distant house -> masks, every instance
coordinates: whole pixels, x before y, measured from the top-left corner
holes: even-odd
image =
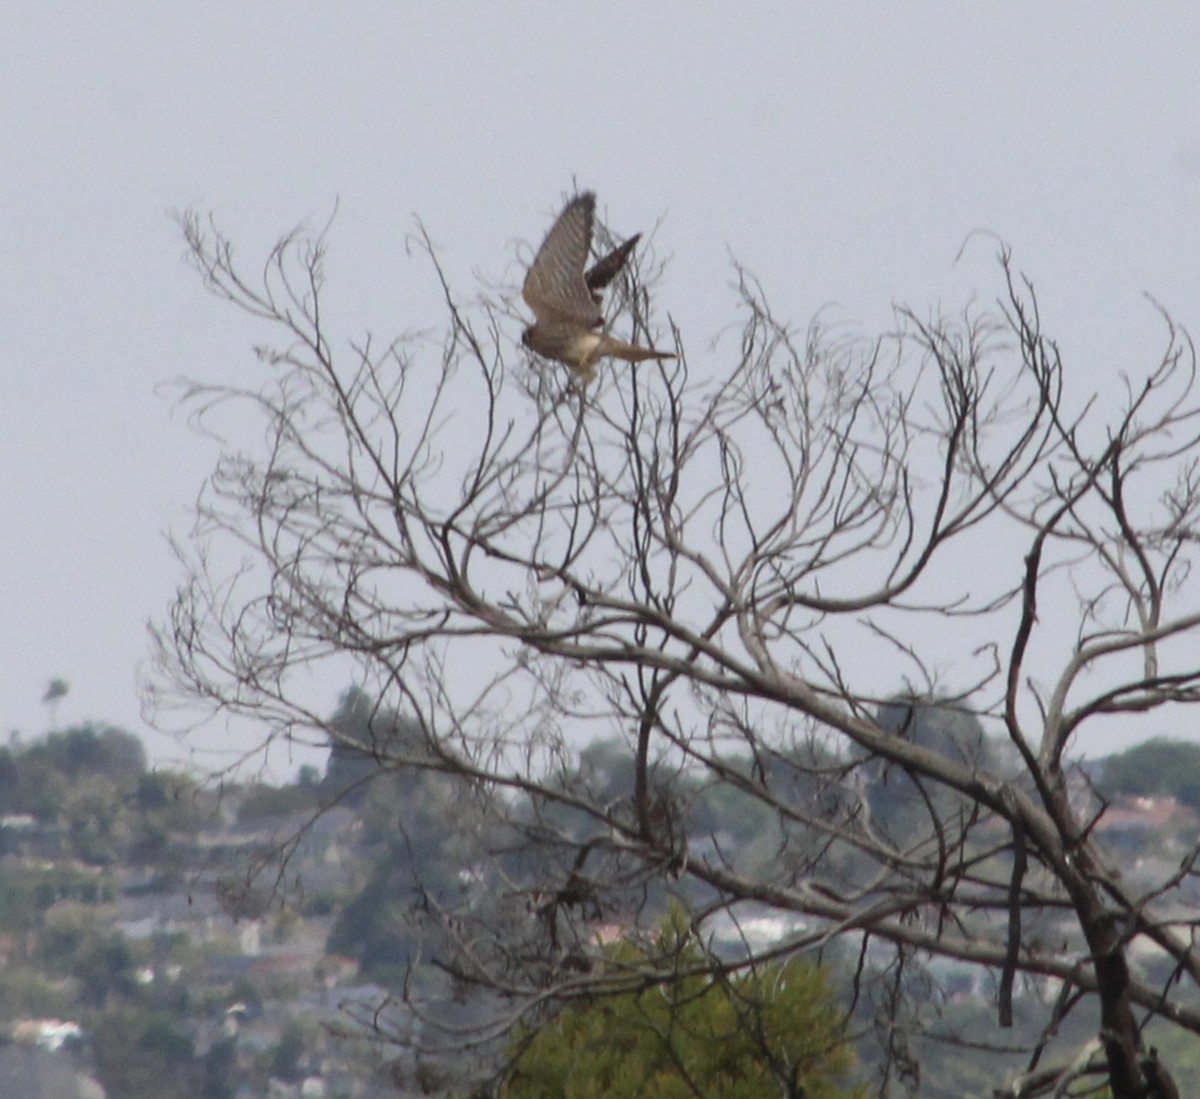
[[[28,859],[46,859],[55,860],[61,857],[64,847],[64,831],[57,823],[41,823],[32,814],[24,813],[0,815],[0,855],[17,856]]]
[[[0,816],[0,829],[15,832],[32,832],[38,828],[38,820],[30,813],[17,813]]]
[[[1165,795],[1126,795],[1116,799],[1105,809],[1092,830],[1110,846],[1127,850],[1145,845],[1152,838],[1160,850],[1182,835],[1191,843],[1200,831],[1200,815],[1192,808],[1179,802],[1177,798]]]
[[[1179,802],[1176,797],[1164,795],[1127,795],[1117,799],[1107,807],[1095,830],[1102,834],[1117,831],[1132,831],[1149,832],[1175,828],[1197,823],[1200,819],[1194,809]]]
[[[45,1019],[25,1019],[14,1023],[11,1029],[11,1037],[14,1042],[34,1045],[50,1052],[58,1052],[68,1041],[78,1041],[82,1039],[83,1032],[77,1023],[53,1018]]]

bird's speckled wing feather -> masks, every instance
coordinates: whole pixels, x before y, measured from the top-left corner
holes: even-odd
[[[602,315],[591,295],[584,277],[591,242],[595,196],[587,191],[569,202],[550,229],[537,253],[524,282],[522,295],[539,322],[570,322],[589,328],[602,322]]]

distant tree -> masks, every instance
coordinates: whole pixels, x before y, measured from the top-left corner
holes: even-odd
[[[233,1099],[237,1092],[236,1077],[236,1063],[237,1041],[236,1036],[227,1036],[215,1040],[203,1058],[203,1078],[200,1094],[203,1099]]]
[[[364,974],[383,983],[404,984],[406,971],[430,927],[429,914],[456,906],[465,888],[459,874],[467,866],[454,847],[464,821],[447,811],[447,804],[429,790],[440,782],[436,776],[417,777],[389,777],[372,787],[364,809],[370,834],[385,840],[375,846],[374,869],[360,892],[339,910],[326,943],[329,952],[357,959]]]
[[[195,780],[189,776],[168,771],[156,770],[142,774],[131,797],[126,800],[130,810],[127,820],[129,836],[127,850],[122,853],[125,859],[143,866],[156,865],[176,872],[184,867],[176,865],[182,857],[180,851],[171,845],[172,837],[184,836],[191,837],[213,814],[216,795],[202,791]]]
[[[101,774],[78,776],[67,791],[59,817],[66,826],[73,852],[84,861],[97,865],[111,864],[118,859],[130,836],[130,818],[132,814],[126,807],[120,791],[114,782]]]
[[[73,977],[79,984],[80,1002],[93,1009],[132,1000],[137,990],[135,975],[137,963],[131,943],[97,912],[95,906],[76,902],[61,902],[48,911],[39,938],[39,955],[48,973]]]
[[[311,1036],[307,1028],[293,1020],[285,1025],[279,1040],[271,1052],[269,1071],[270,1076],[288,1082],[296,1081],[304,1075],[299,1066],[300,1059],[304,1052]]]
[[[0,815],[6,815],[18,812],[22,801],[20,793],[21,779],[15,751],[7,747],[0,747]]]
[[[69,692],[69,685],[65,679],[56,677],[49,682],[41,700],[49,708],[51,716],[50,724],[52,730],[57,728],[57,714],[59,705]]]
[[[187,781],[168,773],[155,771],[143,774],[139,780],[133,796],[134,803],[141,811],[160,810],[169,807],[180,791],[180,784]]]
[[[329,725],[330,753],[322,786],[327,796],[335,798],[342,804],[355,805],[365,799],[372,779],[386,768],[386,762],[398,752],[407,756],[420,753],[422,736],[419,726],[390,707],[381,706],[360,688],[352,688],[344,693]]]
[[[418,939],[414,913],[418,910],[418,901],[411,891],[404,867],[392,871],[380,864],[364,888],[339,911],[327,939],[326,948],[328,952],[357,960],[364,976],[387,984],[402,984]]]
[[[55,908],[54,918],[59,918],[63,910],[71,907],[67,902],[74,902],[87,907],[111,903],[116,899],[115,879],[90,869],[80,870],[65,864],[48,865],[39,861],[12,859],[0,864],[0,929],[7,931],[33,932],[49,909]],[[39,951],[47,961],[56,961],[60,956],[55,952],[45,953],[47,941],[43,933],[37,936]]]
[[[89,723],[54,733],[22,747],[0,750],[0,812],[30,813],[43,823],[60,825],[65,831],[65,845],[77,856],[95,864],[108,863],[119,857],[132,837],[141,799],[147,795],[145,749],[139,737],[117,727]]]
[[[47,823],[58,822],[71,784],[71,776],[64,773],[57,763],[49,754],[39,750],[41,746],[35,744],[20,754],[16,761],[20,780],[14,792],[14,811],[31,814],[41,822]]]
[[[258,986],[246,977],[239,977],[231,987],[228,998],[230,1003],[240,1003],[245,1007],[249,1017],[255,1018],[261,1015],[263,1011],[263,999]]]
[[[23,1018],[68,1017],[74,1002],[74,996],[69,984],[49,974],[41,967],[31,964],[23,964],[11,958],[0,970],[0,1023],[8,1024]]]
[[[676,923],[651,950],[627,942],[610,951],[604,974],[620,991],[570,1004],[531,1034],[519,1038],[501,1099],[622,1099],[643,1094],[661,1099],[756,1099],[765,1095],[805,1099],[850,1099],[867,1095],[864,1088],[854,1083],[854,1058],[845,1029],[846,1016],[832,995],[824,971],[802,959],[762,966],[747,974],[712,973],[709,959],[683,923]],[[650,969],[661,975],[656,982],[645,978]]]
[[[1144,1099],[1150,1086],[1144,1032],[1153,1018],[1200,1037],[1200,916],[1186,898],[1195,886],[1196,858],[1134,888],[1093,827],[1097,808],[1073,759],[1113,714],[1147,723],[1200,702],[1200,392],[1191,337],[1164,315],[1162,350],[1116,385],[1063,363],[1031,286],[1000,253],[997,302],[950,315],[901,308],[880,337],[864,339],[783,320],[750,275],[737,270],[732,336],[677,344],[679,360],[608,372],[586,390],[521,349],[507,293],[461,302],[426,238],[419,238],[446,306],[440,342],[428,317],[408,319],[411,338],[377,340],[343,333],[324,289],[325,237],[289,234],[250,272],[210,220],[183,217],[188,254],[208,289],[269,328],[247,380],[188,390],[202,422],[234,409],[259,419],[209,423],[232,439],[198,500],[195,543],[179,548],[188,568],[159,639],[160,697],[204,705],[280,741],[333,742],[331,800],[371,773],[440,773],[493,815],[469,863],[484,885],[461,890],[453,910],[430,908],[446,932],[438,962],[462,985],[497,993],[481,1040],[519,1019],[529,1004],[579,996],[591,979],[596,924],[648,922],[663,891],[687,888],[701,923],[735,919],[758,905],[800,929],[784,942],[745,941],[750,962],[842,944],[861,959],[854,988],[877,991],[881,1087],[897,1079],[942,971],[966,966],[993,993],[997,1031],[977,1043],[1009,1046],[1020,1010],[1037,1017],[1025,1064],[1065,1089],[1081,1060],[1107,1076],[1115,1099]],[[688,830],[698,792],[723,784],[756,801],[776,821],[770,858]],[[897,694],[978,723],[1005,751],[974,755],[952,736],[908,737],[893,719]],[[654,333],[653,272],[634,263],[610,293],[607,323],[636,336]],[[364,692],[330,720],[311,703],[311,671],[352,667]],[[614,781],[578,782],[582,746],[617,738],[634,763]],[[879,778],[895,775],[912,796],[902,829],[878,811]],[[1064,1041],[1063,1013],[1089,1018],[1095,1044]],[[542,875],[511,876],[513,840]],[[1163,957],[1168,976],[1145,974],[1132,962],[1144,952]],[[1021,993],[1050,984],[1063,990],[1054,1002]],[[998,1093],[1028,1095],[1027,1080],[1012,1079]],[[909,980],[928,961],[929,983]]]
[[[104,1011],[97,1016],[91,1028],[91,1042],[97,1077],[107,1095],[124,1099],[195,1099],[200,1073],[194,1058],[194,1045],[178,1028],[170,1014],[149,1009],[121,1007]]]
[[[27,761],[44,761],[65,776],[73,778],[83,775],[101,775],[111,780],[124,793],[132,793],[147,767],[144,744],[136,735],[117,727],[91,723],[87,723],[64,731],[51,733],[42,740],[29,746],[22,758]]]
[[[248,786],[243,793],[237,816],[242,824],[256,824],[270,818],[282,816],[300,811],[312,811],[322,803],[314,787],[297,784],[287,784],[279,786],[263,783]]]
[[[872,827],[898,841],[907,835],[928,834],[941,821],[982,812],[977,800],[938,783],[930,782],[912,768],[877,757],[865,759],[862,766]],[[988,747],[980,719],[958,706],[932,699],[898,697],[879,706],[875,718],[880,729],[973,770],[985,767],[997,774],[1004,774],[988,756]]]
[[[1182,741],[1155,738],[1105,758],[1098,786],[1106,796],[1163,794],[1176,797],[1183,803],[1200,810],[1200,745]]]

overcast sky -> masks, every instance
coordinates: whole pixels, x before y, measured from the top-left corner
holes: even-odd
[[[179,575],[165,532],[187,532],[189,507],[217,452],[191,430],[163,386],[180,375],[231,382],[253,368],[254,328],[209,298],[186,266],[172,210],[211,210],[250,260],[297,222],[322,223],[337,203],[328,273],[342,331],[386,336],[432,323],[427,270],[405,255],[404,239],[420,216],[464,298],[483,280],[519,282],[518,250],[536,244],[573,181],[596,190],[606,220],[621,235],[656,227],[655,248],[671,262],[659,295],[696,359],[732,316],[730,254],[756,272],[778,313],[802,325],[823,306],[869,331],[887,323],[892,302],[950,309],[997,294],[992,245],[959,250],[974,229],[1002,236],[1038,288],[1045,318],[1081,387],[1147,365],[1163,346],[1148,291],[1185,324],[1200,324],[1200,5],[1174,4],[647,4],[608,0],[603,5],[521,4],[9,4],[0,20],[0,347],[0,731],[41,732],[49,721],[40,697],[52,676],[70,681],[59,723],[104,720],[144,734],[159,759],[179,749],[144,729],[136,684],[148,654],[146,621],[163,617]]]

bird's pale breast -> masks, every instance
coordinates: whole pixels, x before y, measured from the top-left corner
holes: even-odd
[[[577,333],[573,334],[569,342],[564,358],[569,361],[584,365],[594,356],[602,341],[600,334],[594,331],[586,329],[580,329]]]

